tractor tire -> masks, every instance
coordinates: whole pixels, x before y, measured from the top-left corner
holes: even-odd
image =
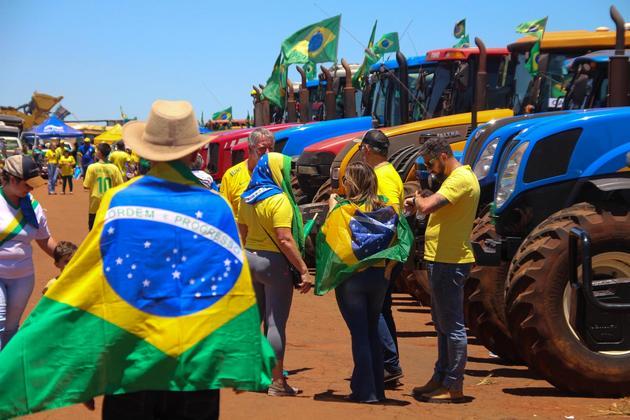
[[[568,284],[568,241],[570,228],[580,226],[591,235],[594,278],[630,277],[630,215],[627,208],[599,209],[589,204],[581,203],[552,215],[532,231],[515,256],[509,274],[509,288],[506,296],[507,320],[514,341],[530,367],[559,389],[580,394],[611,397],[630,394],[630,350],[609,354],[590,350],[579,338],[570,322],[572,311],[572,298],[575,293]]]
[[[316,203],[323,202],[327,201],[330,197],[330,195],[332,192],[331,183],[330,179],[327,179],[318,190],[314,196],[312,203]]]
[[[296,176],[292,174],[291,181],[291,187],[297,204],[300,205],[305,204],[308,202],[308,198],[304,192],[300,189],[299,183]]]
[[[486,348],[506,361],[515,363],[520,362],[520,358],[512,340],[507,324],[505,313],[505,285],[508,269],[508,262],[501,262],[500,266],[482,266],[474,265],[465,284],[464,312],[466,325],[472,334],[477,337]],[[486,239],[498,239],[495,228],[491,221],[490,214],[486,213],[480,218],[476,220],[471,236],[471,241],[480,241]]]

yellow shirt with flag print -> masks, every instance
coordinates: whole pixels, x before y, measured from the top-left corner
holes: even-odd
[[[393,206],[396,210],[400,210],[400,206],[404,201],[404,187],[401,177],[390,162],[383,162],[374,168],[377,180],[377,194],[386,197],[388,204]]]
[[[248,229],[245,243],[245,247],[250,250],[257,251],[262,251],[281,252],[276,244],[275,233],[275,228],[291,228],[293,219],[293,209],[289,200],[283,192],[267,198],[253,205],[242,202],[240,206],[238,218],[240,224],[247,225]]]
[[[228,169],[222,178],[219,191],[222,196],[226,198],[230,205],[238,222],[239,209],[241,200],[241,196],[245,191],[251,180],[251,175],[248,168],[248,162],[245,160],[235,165]]]
[[[478,180],[468,164],[457,168],[447,177],[437,193],[441,195],[451,203],[439,209],[430,215],[425,235],[425,250],[424,258],[429,261],[447,263],[471,263],[475,261],[470,242],[470,235],[476,214],[480,192]]]
[[[89,166],[87,170],[83,184],[84,187],[90,190],[89,214],[96,214],[101,202],[103,195],[111,188],[121,184],[124,182],[120,171],[115,164],[98,162]]]

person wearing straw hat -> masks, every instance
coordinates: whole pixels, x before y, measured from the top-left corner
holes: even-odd
[[[17,331],[20,319],[34,287],[34,270],[31,241],[35,240],[42,250],[52,257],[56,243],[49,231],[45,214],[42,208],[30,193],[33,189],[47,183],[40,175],[38,165],[30,156],[15,155],[6,159],[2,174],[2,186],[0,193],[0,350],[5,346]]]

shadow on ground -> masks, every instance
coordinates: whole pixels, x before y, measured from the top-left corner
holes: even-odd
[[[313,399],[317,401],[329,402],[346,403],[350,403],[357,404],[357,402],[350,400],[348,395],[335,394],[335,390],[330,390],[314,395]],[[387,399],[384,401],[372,403],[368,403],[371,405],[396,406],[406,406],[411,404],[410,402],[401,400],[391,399]]]

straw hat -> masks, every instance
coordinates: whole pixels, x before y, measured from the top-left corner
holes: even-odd
[[[205,144],[209,142],[209,137],[200,135],[199,130],[192,106],[188,101],[179,101],[156,100],[152,105],[147,122],[135,121],[128,122],[123,128],[123,139],[126,146],[133,150],[140,156],[153,161],[170,161],[179,159],[199,149]]]

